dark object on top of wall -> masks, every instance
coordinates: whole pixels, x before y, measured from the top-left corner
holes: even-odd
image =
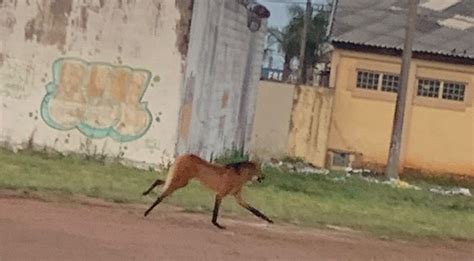
[[[264,6],[253,2],[254,3],[249,3],[247,6],[248,10],[255,14],[261,19],[266,19],[270,17],[270,13],[268,9]]]
[[[270,13],[268,9],[266,7],[251,0],[240,0],[240,3],[246,7],[248,12],[248,18],[247,25],[251,32],[257,32],[260,28],[262,19],[266,19],[270,17]]]

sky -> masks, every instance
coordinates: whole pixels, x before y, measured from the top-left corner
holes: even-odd
[[[269,26],[276,26],[281,28],[288,24],[290,17],[288,16],[287,9],[291,4],[295,3],[300,4],[304,6],[306,1],[307,0],[258,0],[258,4],[259,3],[263,5],[268,8],[271,14],[269,21]],[[317,4],[326,4],[328,0],[312,0],[312,3]]]
[[[268,26],[277,27],[282,28],[287,25],[290,20],[287,10],[290,5],[295,4],[299,4],[303,6],[307,5],[306,4],[306,0],[257,0],[257,2],[265,6],[270,11],[271,15],[268,22]],[[275,46],[269,48],[275,51],[275,52],[266,58],[270,59],[270,56],[272,57],[272,68],[282,70],[284,63],[284,57],[276,53]],[[329,0],[312,0],[312,4],[327,4]],[[263,60],[263,67],[269,67],[269,60]]]

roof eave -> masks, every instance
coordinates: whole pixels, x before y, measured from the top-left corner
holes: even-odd
[[[372,44],[362,43],[357,43],[345,40],[335,38],[331,38],[330,41],[335,48],[346,49],[357,51],[375,53],[380,53],[393,56],[401,56],[404,49],[396,46],[389,46]],[[413,57],[416,58],[426,60],[433,60],[446,62],[450,63],[463,64],[474,65],[474,56],[468,55],[464,55],[449,53],[438,51],[419,50],[413,49]]]

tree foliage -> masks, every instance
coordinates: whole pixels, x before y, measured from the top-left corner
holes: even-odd
[[[271,27],[269,28],[269,32],[272,37],[270,37],[270,41],[277,42],[280,44],[285,54],[285,68],[288,68],[291,57],[299,57],[300,49],[300,45],[304,24],[305,9],[299,5],[291,5],[288,9],[291,19],[288,25],[282,29]],[[306,68],[310,68],[314,66],[318,59],[318,52],[322,45],[326,40],[326,30],[328,22],[328,14],[325,12],[318,12],[313,14],[311,22],[308,26],[307,40],[306,42],[305,59],[303,67],[303,73],[306,73]]]

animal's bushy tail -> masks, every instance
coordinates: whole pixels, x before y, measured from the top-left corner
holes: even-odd
[[[161,185],[165,183],[166,182],[160,179],[157,179],[150,187],[150,188],[143,192],[142,195],[144,196],[149,194],[156,186]]]

